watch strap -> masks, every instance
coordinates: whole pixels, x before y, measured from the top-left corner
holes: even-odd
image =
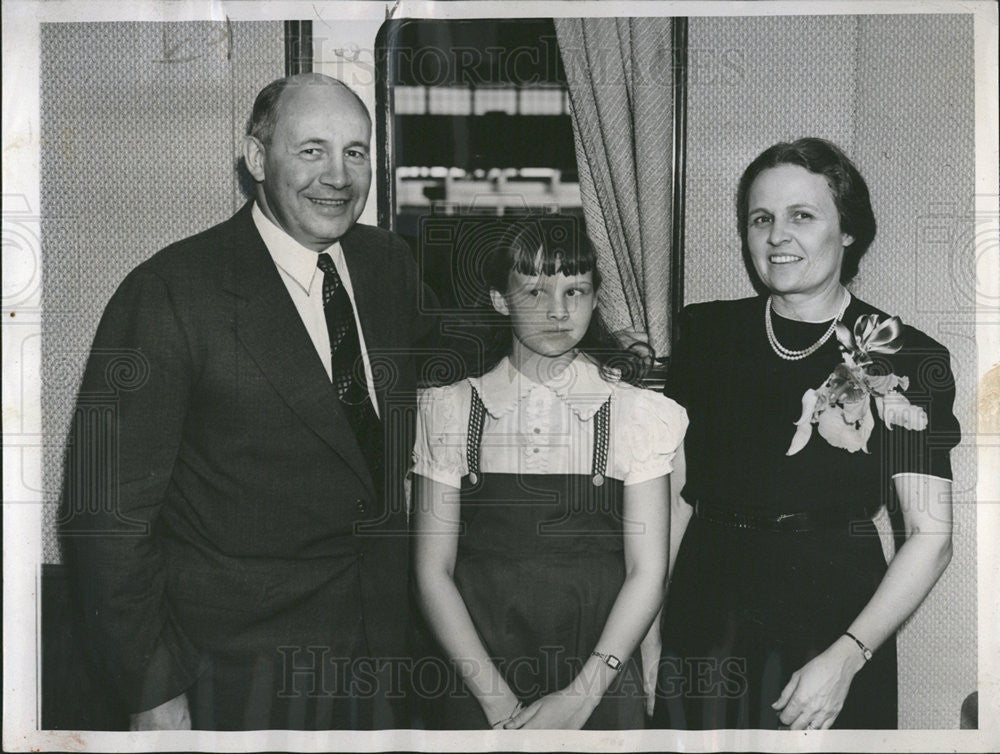
[[[850,632],[845,632],[844,635],[853,640],[859,647],[862,653],[866,663],[871,661],[873,652],[865,644]]]
[[[603,653],[596,650],[592,652],[592,656],[599,657],[607,666],[619,673],[623,668],[623,664],[621,660],[613,654]]]

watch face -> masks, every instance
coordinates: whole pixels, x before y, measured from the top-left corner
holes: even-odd
[[[613,669],[617,671],[621,669],[622,665],[619,659],[613,655],[609,655],[606,662]]]
[[[872,652],[868,649],[864,649],[863,652],[864,657],[866,661],[871,661],[872,657]]]

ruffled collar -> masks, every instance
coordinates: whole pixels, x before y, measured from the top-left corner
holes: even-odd
[[[495,368],[481,377],[470,378],[470,382],[479,394],[488,413],[494,418],[498,418],[512,411],[534,388],[541,387],[549,391],[565,403],[584,421],[589,421],[612,393],[611,384],[602,377],[599,366],[581,352],[561,373],[550,380],[539,383],[518,372],[506,356]]]

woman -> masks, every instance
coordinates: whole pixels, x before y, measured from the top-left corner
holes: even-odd
[[[749,299],[692,305],[685,309],[666,391],[688,410],[691,424],[686,438],[683,498],[672,502],[671,581],[661,623],[663,647],[655,711],[657,726],[681,728],[896,728],[895,630],[922,602],[949,562],[951,519],[950,449],[959,441],[959,429],[951,410],[955,391],[946,348],[854,296],[844,287],[857,274],[859,261],[874,238],[876,226],[865,182],[848,158],[830,142],[812,138],[771,146],[750,164],[738,185],[737,213],[744,254],[766,295]],[[907,537],[887,568],[872,516],[895,496]]]
[[[497,353],[481,376],[421,393],[415,451],[416,497],[415,570],[420,602],[432,633],[458,675],[432,711],[434,721],[446,728],[636,728],[644,726],[643,679],[635,649],[661,607],[667,564],[667,475],[686,426],[685,412],[672,400],[622,381],[622,368],[636,362],[605,338],[596,307],[600,278],[591,244],[553,216],[541,221],[515,222],[497,244],[488,266],[492,306],[503,318]]]

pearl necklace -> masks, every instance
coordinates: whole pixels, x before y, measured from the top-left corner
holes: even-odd
[[[777,339],[774,332],[771,314],[773,296],[769,296],[765,308],[765,329],[769,343],[776,355],[783,359],[793,361],[805,358],[820,348],[835,332],[837,322],[842,318],[851,299],[850,293],[846,289],[843,301],[837,314],[823,335],[813,345],[801,350],[794,350],[784,347]]]

